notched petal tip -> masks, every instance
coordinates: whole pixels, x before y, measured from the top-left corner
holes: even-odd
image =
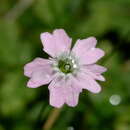
[[[71,107],[75,107],[79,104],[78,103],[74,104],[69,104],[67,103],[65,104]]]
[[[100,49],[101,48],[96,48],[101,58],[102,57],[106,54],[105,53],[104,50]]]
[[[96,44],[97,42],[97,41],[96,37],[92,36],[88,37],[87,39]]]
[[[44,48],[43,50],[50,55],[50,56],[55,57],[60,53],[67,51],[70,51],[71,45],[71,39],[67,34],[65,31],[66,30],[61,29],[57,29],[55,30],[51,33],[45,32],[46,33],[41,33],[40,38],[42,42]]]
[[[101,92],[101,87],[97,87],[99,88],[95,88],[95,90],[91,91],[92,93],[96,94]]]
[[[95,58],[95,62],[93,63],[95,63],[102,58],[105,54],[105,53],[102,49],[98,48],[96,48],[92,50],[95,51],[95,57],[93,57],[93,60]]]
[[[60,28],[61,29],[56,29],[54,30],[52,35],[56,37],[54,38],[58,38],[57,42],[59,39],[59,41],[64,42],[65,42],[66,46],[68,43],[68,49],[70,49],[72,40],[72,38],[70,38],[65,30]]]
[[[43,32],[45,33],[41,33],[40,35],[41,41],[42,39],[43,38],[47,35],[52,35],[48,32]]]
[[[60,28],[58,30],[58,28],[54,30],[53,33],[58,33],[56,32],[62,33],[66,33],[64,29]]]
[[[98,80],[103,81],[103,82],[107,80],[101,75],[100,75]]]
[[[59,98],[61,97],[58,97],[57,100],[55,100],[55,97],[50,96],[49,104],[54,107],[59,108],[61,108],[64,104],[64,102],[62,101],[57,101],[59,100],[61,99],[58,99]]]
[[[103,66],[104,71],[103,69],[103,73],[109,70],[107,69],[109,68],[104,67]]]
[[[45,32],[40,34],[40,38],[42,42],[42,45],[44,41],[45,42],[48,38],[52,36],[52,34],[48,32]]]
[[[34,62],[30,62],[24,65],[24,70],[23,68],[24,72],[24,75],[28,77],[31,77],[32,69],[31,70],[33,63]]]
[[[34,88],[34,86],[35,86],[33,82],[29,80],[27,83],[27,87],[30,88]]]
[[[50,102],[48,103],[53,107],[57,108],[61,108],[64,104],[60,105],[58,104],[54,104]]]
[[[30,77],[30,76],[27,70],[27,65],[28,64],[24,65],[23,72],[24,70],[24,75],[28,77]]]
[[[30,88],[36,88],[42,86],[38,84],[30,79],[27,84],[27,87]]]

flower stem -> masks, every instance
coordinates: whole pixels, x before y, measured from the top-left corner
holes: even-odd
[[[57,109],[59,108],[53,108],[52,112],[49,114],[48,118],[43,126],[43,130],[50,130],[57,119],[60,114],[60,113],[62,109],[63,108]]]

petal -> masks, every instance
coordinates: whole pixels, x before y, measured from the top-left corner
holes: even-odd
[[[90,38],[83,40],[78,40],[75,45],[73,49],[72,50],[72,54],[73,52],[76,56],[77,57],[79,58],[80,62],[80,64],[84,65],[85,63],[85,65],[92,64],[96,62],[103,56],[104,56],[104,51],[98,48],[95,48],[97,40],[96,42],[96,39],[94,37],[90,37]]]
[[[104,77],[101,75],[97,75],[95,78],[95,80],[106,81]]]
[[[58,108],[62,107],[65,102],[64,87],[66,86],[63,86],[63,83],[61,81],[53,80],[50,84],[48,88],[49,88],[50,96],[50,100],[49,101],[50,105],[51,105]]]
[[[107,68],[104,67],[96,64],[92,64],[94,65],[89,65],[85,66],[86,68],[87,69],[94,73],[98,74],[102,74],[102,73],[107,71]]]
[[[82,53],[82,57],[80,54],[80,61],[82,65],[86,65],[96,63],[100,58],[104,56],[104,51],[98,48],[94,48],[92,49],[87,52],[83,54]]]
[[[35,72],[35,69],[32,73],[31,79],[29,80],[27,86],[31,88],[34,88],[39,87],[43,85],[47,84],[52,80],[53,76],[53,72],[51,66],[47,65],[48,66],[45,66],[41,68],[36,70]]]
[[[101,74],[97,74],[90,72],[88,72],[85,74],[90,76],[95,80],[105,81],[105,79]]]
[[[99,65],[94,64],[92,65],[86,65],[81,67],[82,74],[83,73],[84,73],[90,76],[94,79],[96,80],[105,81],[105,79],[101,74],[107,70],[106,68]]]
[[[52,33],[54,34],[51,34],[47,32],[41,34],[41,39],[44,49],[44,51],[50,55],[50,56],[55,57],[61,53],[64,52],[69,51],[71,47],[71,41],[72,41],[63,29],[57,29]]]
[[[89,38],[81,40],[77,40],[76,44],[75,45],[72,50],[77,56],[81,55],[81,53],[83,53],[91,49],[91,48],[95,48],[97,42],[96,38],[93,37],[89,37]],[[82,50],[82,51],[81,52],[81,50]]]
[[[40,68],[51,63],[51,61],[47,59],[39,58],[34,59],[32,62],[31,62],[25,65],[24,68],[24,75],[28,77],[31,77],[33,71],[35,71]]]
[[[66,104],[72,107],[75,107],[78,103],[79,95],[82,90],[76,83],[76,82],[71,79],[69,85],[68,83],[65,89],[66,94],[65,99]]]
[[[94,73],[90,72],[85,73],[90,76],[95,80],[105,81],[105,78],[100,74],[98,74]]]
[[[93,93],[99,93],[101,90],[101,88],[99,84],[90,76],[82,73],[83,74],[79,74],[77,78],[77,84],[78,84],[82,87],[80,88],[86,89]]]
[[[52,81],[49,86],[48,89],[49,87],[50,95],[50,104],[55,107],[59,107],[58,108],[62,106],[65,103],[70,106],[73,107],[77,105],[78,103],[78,101],[79,95],[82,90],[79,86],[77,86],[75,81],[72,79],[71,79],[68,81],[67,81],[63,79],[57,80],[58,78],[57,79]]]

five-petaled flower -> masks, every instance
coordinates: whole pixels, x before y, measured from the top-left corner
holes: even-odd
[[[32,61],[24,66],[24,72],[25,76],[29,77],[30,79],[27,84],[28,87],[32,88],[36,88],[43,85],[50,83],[48,89],[49,87],[50,99],[50,104],[55,107],[60,107],[64,104],[66,104],[73,107],[77,105],[79,96],[80,92],[81,94],[82,89],[86,89],[93,93],[98,93],[101,89],[100,85],[96,82],[96,80],[105,81],[104,77],[101,74],[107,70],[103,67],[96,64],[95,64],[100,58],[104,56],[104,51],[96,47],[97,40],[93,37],[90,37],[86,39],[80,40],[80,39],[76,41],[76,43],[72,49],[71,48],[71,39],[66,33],[63,29],[57,29],[51,34],[47,32],[41,34],[41,40],[44,48],[43,50],[50,55],[50,59],[37,58]]]

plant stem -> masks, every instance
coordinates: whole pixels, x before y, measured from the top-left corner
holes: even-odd
[[[52,112],[49,114],[48,118],[43,126],[43,130],[50,130],[57,119],[60,114],[60,113],[62,109],[63,108],[57,109],[59,108],[53,108]]]

